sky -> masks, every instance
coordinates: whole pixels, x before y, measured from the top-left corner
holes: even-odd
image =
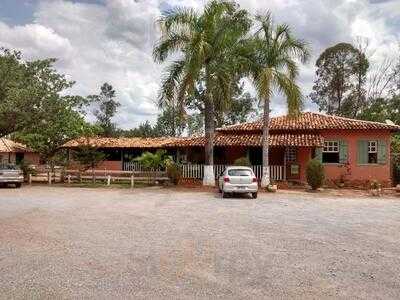
[[[156,64],[152,58],[152,49],[159,36],[159,31],[155,22],[163,11],[176,7],[192,7],[200,11],[206,1],[199,0],[35,0],[0,0],[0,46],[21,50],[26,60],[54,57],[58,59],[55,65],[58,71],[77,83],[68,93],[83,95],[97,94],[102,83],[107,82],[115,87],[121,105],[115,118],[119,126],[126,129],[134,127],[146,120],[154,122],[158,112],[156,102],[160,81],[164,66]],[[276,22],[289,24],[296,36],[307,41],[312,48],[312,57],[309,63],[301,66],[299,81],[304,96],[310,93],[315,75],[315,62],[320,53],[326,48],[340,42],[352,42],[359,37],[369,40],[369,49],[373,65],[378,66],[385,58],[399,56],[400,28],[400,0],[237,0],[241,7],[253,13],[263,13],[270,9]],[[282,96],[277,95],[272,98],[272,115],[285,114],[285,102]],[[305,110],[316,110],[315,106],[306,99]]]

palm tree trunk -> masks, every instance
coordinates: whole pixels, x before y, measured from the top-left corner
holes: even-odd
[[[265,97],[264,102],[263,123],[262,147],[263,169],[261,182],[261,186],[262,188],[266,188],[270,183],[269,168],[269,140],[268,142],[269,134],[269,116],[270,110],[269,105],[270,105],[269,101],[269,97]]]
[[[203,185],[210,186],[215,186],[215,179],[213,163],[213,152],[214,132],[215,128],[214,117],[214,106],[211,97],[209,97],[207,91],[205,97],[204,113],[205,123],[204,121],[205,131],[205,161],[204,170]]]

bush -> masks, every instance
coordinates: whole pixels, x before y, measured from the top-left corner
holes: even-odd
[[[181,175],[181,170],[180,166],[176,163],[172,161],[168,161],[166,165],[166,170],[168,178],[170,178],[171,182],[175,185],[177,185],[178,184],[182,174]]]
[[[306,170],[307,181],[313,190],[315,190],[319,188],[323,185],[324,178],[325,178],[324,174],[324,170],[323,166],[321,162],[315,159],[313,159],[308,162]]]
[[[234,165],[237,166],[251,166],[251,164],[248,158],[246,157],[242,157],[240,158],[239,158],[234,161]]]

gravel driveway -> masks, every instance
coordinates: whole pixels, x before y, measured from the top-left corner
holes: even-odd
[[[110,189],[87,189],[37,186],[18,189],[0,189],[0,297],[18,299],[92,298],[96,299],[129,298],[228,299],[293,298],[325,298],[400,299],[400,199],[345,198],[293,193],[260,194],[258,199],[220,199],[217,194],[159,189],[114,190]]]

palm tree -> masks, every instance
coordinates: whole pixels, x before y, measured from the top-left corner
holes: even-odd
[[[260,15],[256,16],[256,22],[257,26],[254,38],[250,42],[252,45],[252,58],[248,65],[249,71],[259,98],[263,103],[263,132],[262,136],[263,158],[263,173],[261,182],[261,186],[265,187],[270,184],[269,169],[269,146],[268,142],[269,134],[269,126],[270,100],[274,93],[281,93],[285,95],[287,100],[288,114],[293,117],[300,112],[302,104],[302,98],[300,90],[295,81],[298,75],[298,65],[296,59],[304,63],[308,60],[310,54],[307,44],[303,41],[295,38],[287,24],[275,25],[272,20],[270,12],[265,15]]]
[[[251,26],[251,21],[246,11],[238,9],[237,5],[229,1],[212,0],[208,3],[201,14],[196,13],[193,9],[177,8],[170,11],[163,15],[159,21],[161,28],[161,37],[153,51],[154,59],[158,62],[165,62],[172,54],[179,57],[170,63],[163,78],[159,100],[161,105],[176,99],[184,107],[187,96],[192,96],[201,86],[201,99],[204,109],[204,128],[206,140],[205,153],[205,163],[203,185],[215,185],[213,166],[213,144],[215,125],[214,100],[223,98],[226,102],[230,100],[231,82],[237,78],[238,55],[237,51]]]

